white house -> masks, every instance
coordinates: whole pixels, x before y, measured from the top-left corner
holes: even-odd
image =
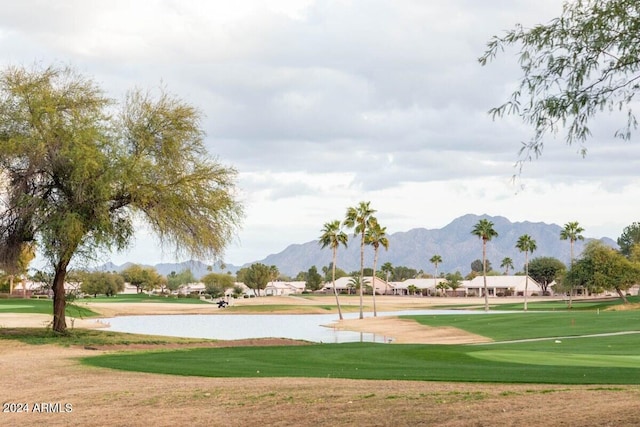
[[[267,284],[264,291],[266,296],[279,296],[295,294],[302,294],[306,287],[306,283],[303,281],[272,281]]]
[[[205,284],[201,282],[196,282],[198,283],[190,283],[181,285],[178,289],[178,293],[188,295],[194,293],[200,294],[204,293],[204,292],[206,288]]]
[[[417,279],[407,279],[401,282],[392,282],[392,295],[412,295],[415,294],[408,289],[412,286],[417,289],[416,294],[427,296],[431,296],[436,295],[436,286],[447,279],[441,278],[421,278]]]
[[[358,292],[353,288],[353,277],[347,276],[335,280],[336,292],[345,294]],[[376,277],[375,280],[376,295],[392,294],[393,287],[383,279]],[[364,276],[365,290],[373,286],[373,276]],[[325,283],[321,290],[324,292],[333,292],[333,285],[330,281]]]
[[[527,277],[523,275],[500,275],[498,276],[486,276],[487,284],[487,294],[489,297],[500,296],[525,296],[525,286],[528,297],[534,294],[542,295],[542,286],[529,276],[527,284]],[[467,296],[484,296],[484,276],[478,276],[470,281],[463,283]],[[548,292],[553,292],[550,288]]]

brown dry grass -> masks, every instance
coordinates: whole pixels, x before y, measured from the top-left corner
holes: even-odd
[[[36,346],[10,341],[0,341],[0,385],[3,395],[2,401],[19,403],[56,402],[72,404],[71,413],[0,413],[0,424],[16,426],[46,425],[53,426],[174,426],[179,425],[240,426],[331,426],[342,425],[403,426],[633,426],[640,424],[640,415],[637,411],[640,386],[591,387],[587,386],[490,384],[288,378],[278,379],[228,379],[189,377],[123,372],[81,365],[77,358],[105,351],[47,345]]]

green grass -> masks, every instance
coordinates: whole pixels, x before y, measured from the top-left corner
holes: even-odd
[[[27,299],[13,298],[11,299],[0,299],[0,313],[28,313],[49,314],[53,314],[53,301],[49,299]],[[80,318],[97,316],[99,314],[87,308],[73,303],[66,306],[65,314],[70,317]]]
[[[199,348],[184,350],[108,354],[82,359],[84,364],[117,369],[165,374],[218,377],[317,377],[394,380],[578,384],[640,384],[640,334],[634,333],[608,336],[586,337],[582,335],[624,332],[640,330],[640,311],[603,311],[605,302],[592,302],[590,310],[554,310],[550,303],[541,304],[551,310],[501,314],[494,313],[471,315],[403,316],[431,326],[453,326],[494,339],[496,343],[477,345],[393,345],[369,343],[323,344],[295,346],[218,348]],[[0,339],[19,340],[30,344],[97,345],[143,343],[192,342],[203,341],[116,333],[97,330],[73,330],[64,337],[44,329],[0,329]],[[12,300],[0,300],[0,312],[52,313],[51,300]],[[193,302],[198,300],[172,300],[164,298],[134,295],[109,299],[101,298],[97,301],[139,302],[163,300]],[[81,313],[71,313],[83,307],[68,307],[67,315],[77,317],[93,315],[88,309]],[[261,308],[255,312],[281,310],[284,306],[275,305]],[[504,341],[544,338],[540,341],[508,342]]]
[[[203,348],[169,352],[125,353],[104,355],[83,359],[83,363],[94,366],[165,374],[218,377],[315,377],[384,380],[456,381],[475,382],[530,383],[587,384],[640,384],[640,363],[635,352],[640,344],[640,334],[609,337],[601,343],[596,338],[576,338],[570,350],[557,351],[563,344],[544,342],[502,345],[507,347],[492,345],[394,345],[367,343],[327,344],[287,347],[271,347]],[[611,354],[610,344],[618,349],[626,348],[628,352]],[[551,364],[531,363],[552,356]],[[576,363],[577,356],[581,357],[580,363]]]
[[[172,352],[152,352],[133,354],[113,354],[83,359],[83,363],[95,366],[166,374],[221,377],[321,377],[388,380],[456,381],[518,383],[599,384],[640,384],[640,333],[627,333],[618,335],[590,337],[580,337],[519,342],[500,342],[478,345],[394,345],[372,343],[320,344],[304,346],[195,349]],[[437,326],[452,325],[501,340],[508,340],[632,331],[640,329],[640,312],[621,311],[617,312],[568,312],[425,316],[409,316],[424,323]]]
[[[640,330],[640,311],[584,311],[500,313],[490,313],[442,315],[433,316],[423,315],[401,316],[402,318],[413,319],[422,324],[430,326],[452,326],[499,341],[548,337],[558,337],[619,332],[633,330]]]
[[[567,305],[568,301],[557,300],[528,302],[527,307],[529,311],[573,311],[590,310],[595,311],[598,309],[602,310],[622,304],[622,300],[617,297],[609,297],[611,298],[593,299],[580,299],[572,301],[572,308],[568,309]],[[492,308],[498,310],[523,310],[524,304],[522,300],[520,302],[508,303],[497,305],[492,305]],[[635,296],[626,297],[630,303],[640,303],[640,297]]]
[[[170,296],[150,295],[143,293],[141,294],[120,294],[113,297],[99,296],[95,298],[91,297],[80,299],[77,301],[88,302],[98,302],[102,303],[106,302],[111,303],[171,303],[194,304],[211,304],[210,302],[204,301],[198,298],[179,298],[176,296]]]

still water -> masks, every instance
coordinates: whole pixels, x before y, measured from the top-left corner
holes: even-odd
[[[110,325],[110,331],[180,337],[228,340],[256,338],[285,338],[326,343],[363,342],[378,342],[383,343],[393,341],[393,337],[375,334],[336,330],[332,325],[338,320],[337,314],[269,315],[217,314],[213,315],[161,315],[125,316],[105,319]],[[454,314],[482,314],[482,311],[442,310],[420,310],[384,313],[378,313],[379,317],[418,314],[433,315]],[[359,317],[358,313],[348,313],[343,316],[347,319]],[[372,313],[367,313],[364,317],[372,317]]]

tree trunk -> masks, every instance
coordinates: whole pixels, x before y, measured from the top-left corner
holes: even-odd
[[[486,240],[483,240],[483,271],[484,289],[484,293],[485,305],[484,310],[489,312],[488,295],[487,285],[486,272]]]
[[[624,304],[628,304],[628,301],[625,294],[620,288],[616,288],[616,290],[618,294],[623,301]]]
[[[365,229],[363,225],[363,228],[361,238],[361,243],[360,260],[361,264],[360,273],[360,293],[359,315],[359,319],[363,319],[363,297],[364,279],[363,275],[364,263],[364,255]]]
[[[374,313],[374,317],[377,317],[376,300],[375,296],[376,292],[375,279],[376,281],[376,267],[378,255],[378,249],[376,246],[375,250],[373,266],[372,288],[373,306]]]
[[[53,331],[60,333],[66,333],[67,329],[65,314],[66,302],[66,298],[64,286],[67,270],[68,262],[59,262],[55,269],[55,274],[52,287],[53,293]]]
[[[335,276],[336,264],[337,252],[337,248],[334,248],[333,251],[332,277],[332,281],[333,289],[335,297],[340,320],[343,320],[343,317],[339,300],[337,290],[335,284]]]
[[[527,304],[528,284],[528,250],[525,254],[525,282],[524,303],[524,311],[527,311]]]

